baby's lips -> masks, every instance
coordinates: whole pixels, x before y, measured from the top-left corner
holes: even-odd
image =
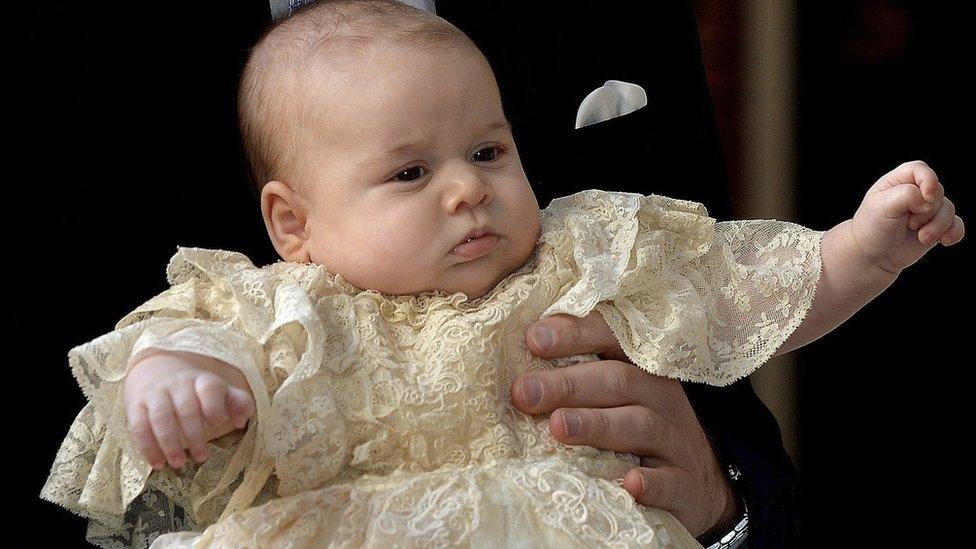
[[[460,243],[451,252],[469,260],[478,258],[491,252],[498,243],[499,237],[492,233],[484,233],[476,238]]]

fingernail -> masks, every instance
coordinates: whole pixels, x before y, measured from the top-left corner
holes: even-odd
[[[543,386],[539,380],[532,378],[528,378],[522,381],[522,391],[527,405],[533,407],[537,405],[541,402],[543,394]]]
[[[551,329],[545,326],[540,325],[532,329],[532,337],[536,345],[543,350],[547,350],[552,346],[554,339],[553,334]]]
[[[575,412],[563,411],[563,416],[565,432],[567,436],[573,436],[580,431],[581,423],[581,418]]]
[[[646,482],[645,478],[643,474],[641,474],[640,477],[640,487],[641,493],[642,495],[647,493],[646,486]]]

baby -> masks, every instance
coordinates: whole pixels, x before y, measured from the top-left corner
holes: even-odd
[[[542,213],[525,175],[490,66],[471,40],[444,20],[392,1],[313,4],[272,29],[255,47],[242,76],[240,113],[244,140],[268,233],[282,261],[259,269],[238,253],[181,247],[166,269],[171,288],[121,319],[116,330],[68,353],[74,373],[89,399],[64,442],[41,496],[92,518],[89,537],[157,547],[189,546],[468,545],[696,547],[695,539],[668,512],[635,504],[634,456],[554,443],[544,419],[525,415],[510,406],[511,382],[525,372],[588,360],[548,361],[530,356],[521,341],[526,327],[543,315],[600,312],[634,364],[654,374],[723,385],[749,374],[776,352],[805,345],[839,325],[936,244],[953,245],[965,231],[934,172],[921,162],[904,163],[872,185],[853,218],[824,233],[773,220],[715,223],[700,204],[663,197],[589,191],[555,201]]]

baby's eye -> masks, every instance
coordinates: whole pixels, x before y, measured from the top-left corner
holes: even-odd
[[[413,166],[400,171],[394,175],[393,180],[404,182],[411,182],[423,176],[423,168],[420,166]]]
[[[496,159],[504,150],[500,147],[496,146],[489,146],[491,147],[486,147],[479,150],[474,154],[474,160],[480,162],[489,162]],[[490,151],[490,153],[486,155],[480,154],[486,151]]]

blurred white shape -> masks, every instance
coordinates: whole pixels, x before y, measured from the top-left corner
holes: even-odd
[[[617,80],[608,80],[604,85],[594,90],[582,101],[578,110],[576,121],[576,129],[635,111],[647,105],[647,96],[645,91],[640,85]]]

